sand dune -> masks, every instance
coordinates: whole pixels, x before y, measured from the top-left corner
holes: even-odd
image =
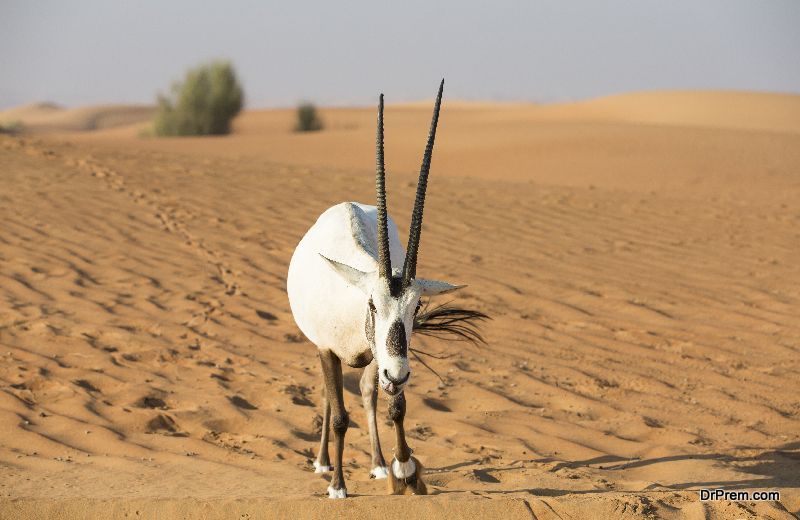
[[[715,124],[703,126],[688,107],[681,112],[687,116],[683,124],[659,124],[653,119],[667,116],[665,99],[685,99],[691,108],[711,93],[686,94],[677,92],[674,97],[664,94],[625,95],[619,98],[568,105],[539,106],[529,105],[471,108],[460,102],[445,105],[447,116],[442,119],[436,158],[437,175],[565,185],[630,190],[672,192],[679,196],[733,196],[740,188],[771,201],[776,193],[796,190],[800,179],[791,173],[800,159],[799,132],[787,131],[783,115],[797,115],[790,121],[800,121],[800,96],[754,94],[753,103],[740,102],[727,110],[725,102],[709,103],[708,119]],[[279,164],[350,171],[360,170],[373,162],[375,112],[373,108],[322,110],[328,128],[323,132],[307,134],[292,133],[294,113],[291,109],[246,111],[235,121],[235,136],[222,139],[194,138],[136,139],[143,125],[79,134],[64,134],[64,138],[120,149],[176,152],[209,158],[268,158]],[[414,104],[387,107],[387,166],[390,172],[411,175],[417,171],[429,120],[429,108]],[[770,131],[742,127],[748,121],[773,121],[775,129]],[[752,107],[764,105],[773,102],[760,119],[752,115]],[[647,113],[643,99],[651,100],[648,118],[635,119],[632,115]],[[612,117],[610,108],[601,117],[599,108],[611,104],[618,108]],[[719,122],[726,118],[741,125],[724,126]],[[750,107],[738,113],[734,106]],[[781,183],[785,189],[774,189]]]
[[[140,140],[124,129],[36,138],[2,137],[0,281],[0,516],[164,515],[194,518],[309,516],[455,516],[563,518],[791,518],[800,512],[800,396],[799,246],[800,135],[782,128],[767,131],[638,123],[532,119],[514,109],[455,109],[444,112],[426,209],[420,273],[469,284],[458,299],[494,316],[485,331],[489,345],[480,349],[420,339],[427,349],[456,355],[433,363],[445,383],[414,363],[407,422],[413,449],[427,467],[432,497],[385,497],[385,483],[369,480],[369,444],[354,371],[346,372],[346,401],[355,424],[347,435],[348,489],[356,498],[341,502],[327,501],[325,477],[313,473],[310,462],[319,434],[319,377],[315,351],[293,324],[285,293],[286,269],[293,247],[320,211],[341,200],[372,201],[372,110],[325,111],[330,130],[308,136],[289,133],[290,112],[245,113],[231,138]],[[428,110],[390,106],[387,124],[390,207],[402,230],[406,227]],[[698,502],[698,488],[781,490],[781,502]],[[385,454],[392,448],[389,426],[380,422]]]
[[[632,123],[747,130],[760,130],[772,132],[800,132],[800,96],[792,94],[781,94],[726,91],[667,91],[663,92],[644,92],[620,94],[582,102],[552,105],[545,108],[545,112],[549,111],[558,118],[593,119]]]
[[[490,111],[494,117],[534,121],[596,121],[724,129],[759,130],[774,132],[800,132],[800,96],[793,94],[761,93],[733,91],[649,91],[618,94],[584,101],[546,104],[448,101],[448,108],[466,111]],[[432,101],[394,104],[396,108],[428,111]]]
[[[0,112],[0,123],[22,123],[26,132],[33,133],[77,132],[97,130],[126,126],[151,120],[155,110],[152,106],[126,105],[103,105],[82,107],[71,109],[66,109],[51,103],[38,103],[10,109]]]
[[[66,110],[57,104],[49,102],[39,102],[20,106],[0,111],[0,116],[4,120],[18,120],[20,121],[33,118],[43,118],[61,113]]]
[[[730,91],[664,91],[626,93],[578,102],[547,104],[519,103],[502,103],[450,100],[446,102],[449,111],[477,116],[477,122],[578,122],[631,123],[651,125],[795,133],[800,133],[800,96],[792,94],[759,93]],[[52,103],[37,103],[0,111],[0,122],[22,122],[29,131],[48,133],[97,130],[133,126],[125,134],[135,135],[148,124],[154,112],[154,107],[141,105],[100,105],[66,109]],[[293,109],[249,110],[239,121],[238,132],[248,134],[255,130],[260,133],[283,132],[293,126]],[[363,126],[363,116],[372,114],[372,109],[328,109],[323,111],[335,129],[352,129]],[[431,105],[430,101],[388,103],[392,108],[412,117],[416,111],[426,115]]]

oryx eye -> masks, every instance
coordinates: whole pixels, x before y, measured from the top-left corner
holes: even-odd
[[[416,308],[414,312],[414,315],[418,314],[422,306],[422,302],[420,301],[417,302]]]
[[[368,299],[368,304],[369,310],[373,313],[377,312],[376,311],[376,308],[371,298],[369,301]]]

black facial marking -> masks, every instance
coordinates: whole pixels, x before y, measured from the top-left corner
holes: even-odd
[[[390,293],[392,297],[398,298],[402,292],[403,287],[402,286],[402,278],[398,277],[391,277],[389,280]]]
[[[372,349],[374,354],[375,344],[375,316],[376,310],[373,303],[371,298],[368,303],[368,311],[365,322],[365,333],[370,349]]]
[[[405,327],[401,321],[395,321],[391,326],[388,332],[387,341],[387,351],[390,356],[394,356],[407,357],[407,345]]]

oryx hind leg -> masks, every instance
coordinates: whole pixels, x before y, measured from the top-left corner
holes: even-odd
[[[326,389],[326,393],[330,408],[331,418],[331,425],[334,436],[334,446],[333,473],[328,490],[329,498],[347,498],[347,493],[343,471],[342,464],[345,435],[349,425],[349,417],[343,403],[343,381],[341,361],[331,350],[320,350],[319,355]]]
[[[323,473],[333,471],[330,461],[328,447],[329,442],[330,420],[331,411],[326,389],[324,377],[323,375],[322,396],[322,405],[323,409],[321,433],[321,437],[319,449],[317,457],[313,464],[315,469],[315,473]]]
[[[366,413],[369,430],[371,446],[371,466],[370,477],[377,479],[382,479],[387,477],[387,466],[381,448],[376,417],[377,399],[378,392],[377,383],[378,370],[377,363],[374,359],[370,364],[365,367],[360,380],[360,387],[364,408]]]

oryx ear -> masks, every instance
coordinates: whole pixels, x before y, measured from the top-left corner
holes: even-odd
[[[466,287],[466,285],[453,285],[446,282],[433,280],[421,279],[416,279],[413,283],[420,287],[423,296],[431,296],[441,294],[445,294]]]
[[[350,266],[330,259],[320,253],[320,255],[331,267],[335,272],[351,285],[357,288],[367,295],[370,293],[374,273],[369,273],[361,271]]]

